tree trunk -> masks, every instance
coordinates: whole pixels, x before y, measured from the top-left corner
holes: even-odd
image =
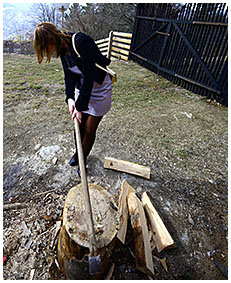
[[[93,215],[94,226],[96,234],[97,247],[101,256],[102,268],[102,272],[96,277],[89,276],[89,267],[88,263],[89,245],[87,225],[87,222],[85,218],[85,210],[81,184],[78,185],[72,188],[67,194],[64,206],[63,215],[63,224],[59,234],[58,245],[58,260],[61,270],[67,279],[98,279],[102,277],[107,267],[107,264],[112,252],[115,243],[117,230],[119,225],[119,219],[117,207],[112,198],[102,187],[94,184],[88,184]]]

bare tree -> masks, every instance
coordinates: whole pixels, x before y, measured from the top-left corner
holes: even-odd
[[[70,9],[70,13],[66,17],[65,27],[69,30],[75,32],[81,31],[88,34],[95,39],[99,39],[107,36],[111,30],[118,31],[128,32],[132,32],[134,23],[137,4],[125,3],[90,3],[83,6],[79,4],[74,3]]]
[[[38,23],[43,22],[49,22],[54,24],[58,27],[61,27],[61,15],[55,8],[53,4],[39,3],[34,3],[31,8],[31,24],[35,27]]]

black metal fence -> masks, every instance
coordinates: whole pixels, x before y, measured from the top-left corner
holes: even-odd
[[[228,104],[228,6],[224,3],[216,3],[198,4],[200,3],[180,4],[166,3],[156,4],[138,4],[130,52],[130,58],[147,68],[163,76],[169,80],[191,91],[205,96],[209,99],[215,99],[227,106]]]

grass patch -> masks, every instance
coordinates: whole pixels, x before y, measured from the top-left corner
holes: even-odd
[[[104,122],[100,124],[99,132],[101,136],[110,137],[111,146],[120,146],[131,152],[135,149],[134,156],[141,156],[145,159],[149,158],[149,163],[158,158],[170,164],[175,164],[180,168],[184,168],[184,174],[206,175],[210,172],[221,171],[226,172],[227,160],[227,136],[228,112],[226,107],[218,107],[206,103],[205,99],[178,86],[157,75],[133,62],[112,61],[110,68],[117,72],[118,81],[113,85],[112,108],[104,118]],[[10,54],[4,56],[3,82],[4,128],[13,131],[18,124],[30,127],[37,124],[48,129],[47,122],[61,127],[60,132],[68,127],[72,128],[73,124],[69,117],[68,108],[64,101],[65,95],[64,77],[60,59],[52,59],[50,64],[38,64],[35,56],[29,56]],[[17,122],[13,117],[12,113],[17,113]],[[146,161],[141,159],[140,163]]]

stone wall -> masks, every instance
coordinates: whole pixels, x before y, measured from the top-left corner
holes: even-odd
[[[35,52],[33,48],[33,41],[26,41],[19,43],[12,40],[4,40],[3,43],[3,53],[15,53],[28,55],[31,54],[35,54]]]

